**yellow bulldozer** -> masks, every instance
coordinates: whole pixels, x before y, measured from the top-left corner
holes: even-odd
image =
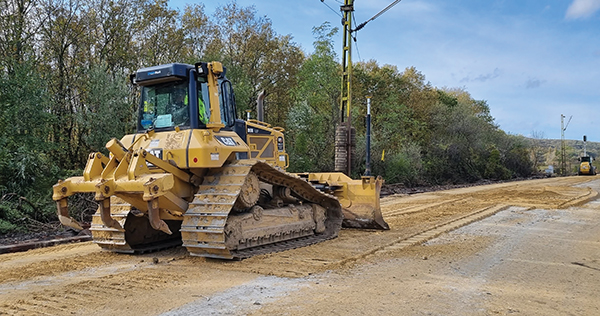
[[[225,76],[226,70],[220,62],[200,62],[193,65],[175,63],[141,69],[130,76],[132,84],[139,86],[141,91],[136,133],[124,136],[121,140],[113,139],[106,144],[110,156],[98,152],[90,154],[82,176],[59,181],[53,188],[53,198],[56,202],[60,223],[78,230],[83,226],[69,216],[68,198],[75,193],[93,192],[99,207],[93,217],[90,229],[94,243],[105,249],[124,253],[145,252],[183,244],[191,255],[227,259],[237,259],[309,245],[336,237],[341,227],[376,229],[390,229],[380,213],[379,196],[383,180],[379,177],[364,177],[356,181],[341,173],[287,173],[289,158],[285,151],[284,130],[258,120],[242,120],[236,118],[235,100],[231,82]]]

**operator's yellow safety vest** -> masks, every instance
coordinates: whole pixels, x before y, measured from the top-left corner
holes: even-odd
[[[208,118],[206,116],[206,111],[204,103],[200,96],[198,98],[198,106],[199,118],[202,123],[205,124],[208,122]],[[186,95],[184,101],[184,103],[187,107],[188,103],[188,96]]]
[[[200,96],[198,98],[198,106],[199,118],[202,123],[205,124],[208,122],[208,118],[206,115],[206,111],[204,103]]]

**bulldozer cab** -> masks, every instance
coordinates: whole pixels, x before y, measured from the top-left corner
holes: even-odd
[[[131,76],[132,83],[141,87],[140,103],[137,124],[137,132],[144,132],[149,130],[164,131],[178,129],[199,129],[214,128],[218,131],[222,128],[230,130],[234,127],[236,118],[235,101],[231,84],[226,78],[224,69],[219,67],[216,78],[208,71],[209,63],[200,63],[195,66],[184,64],[174,63],[141,69]]]
[[[158,132],[165,132],[190,129],[195,130],[212,130],[213,134],[222,131],[231,131],[236,133],[248,148],[250,155],[241,156],[260,159],[284,169],[289,165],[288,157],[285,151],[283,129],[255,120],[245,121],[236,118],[236,107],[234,94],[231,82],[225,76],[225,68],[218,62],[208,63],[201,62],[194,65],[176,63],[141,69],[131,76],[132,83],[141,87],[139,110],[137,124],[137,132],[141,134],[151,130]],[[223,145],[229,146],[234,143],[230,142]],[[219,138],[227,141],[231,138]]]

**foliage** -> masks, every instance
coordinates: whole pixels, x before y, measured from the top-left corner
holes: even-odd
[[[108,153],[104,147],[107,142],[116,135],[120,136],[133,132],[136,112],[132,106],[132,101],[129,96],[130,90],[127,85],[126,81],[122,78],[115,78],[106,73],[106,66],[95,66],[89,72],[89,79],[84,86],[86,94],[81,100],[86,106],[82,112],[76,114],[79,122],[86,130],[81,140],[83,145],[93,151],[104,151],[107,155]]]
[[[332,28],[327,22],[322,25],[312,29],[317,39],[314,44],[315,52],[308,57],[300,69],[298,75],[298,83],[293,92],[296,102],[288,117],[287,126],[288,130],[287,139],[288,144],[287,149],[290,154],[291,165],[290,170],[299,172],[318,171],[329,171],[333,169],[334,157],[334,149],[333,142],[337,120],[337,112],[340,89],[339,81],[340,75],[340,65],[335,61],[336,55],[331,44],[332,38],[337,32],[337,28]]]
[[[385,160],[376,159],[373,165],[373,174],[384,174],[386,175],[385,179],[387,183],[402,183],[408,186],[414,186],[423,184],[423,163],[421,155],[421,150],[419,146],[413,143],[407,143],[397,152],[393,152],[385,155]]]
[[[531,166],[526,145],[513,137],[504,133],[495,125],[486,101],[475,100],[463,89],[441,89],[435,88],[425,81],[425,77],[412,66],[400,73],[395,66],[386,65],[380,66],[374,61],[356,64],[354,73],[356,86],[355,100],[364,100],[368,95],[372,95],[373,153],[386,152],[386,160],[382,162],[375,162],[373,171],[384,176],[389,183],[398,181],[407,185],[470,182],[482,179],[506,179],[531,174]],[[355,118],[364,115],[364,107],[355,107]],[[365,132],[362,126],[357,123],[359,136]],[[359,161],[358,169],[362,168],[362,161]]]
[[[292,105],[290,92],[296,84],[298,70],[304,58],[300,48],[292,40],[291,36],[277,35],[273,29],[270,19],[263,17],[258,17],[254,7],[240,8],[234,1],[218,8],[211,23],[213,34],[206,48],[205,57],[211,60],[218,60],[227,66],[228,77],[234,85],[239,113],[254,109],[255,101],[260,92],[264,90],[268,96],[265,102],[265,120],[275,125],[284,126],[287,119],[287,114]]]

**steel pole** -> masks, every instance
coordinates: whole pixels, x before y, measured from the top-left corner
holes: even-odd
[[[371,176],[371,167],[370,162],[371,158],[370,155],[371,143],[371,112],[370,114],[371,106],[371,98],[369,95],[367,98],[367,106],[366,127],[366,165],[365,176]]]
[[[564,129],[565,131],[564,124],[564,119],[565,117],[562,113],[561,115],[561,175],[565,176],[566,171],[565,152],[565,148]]]

